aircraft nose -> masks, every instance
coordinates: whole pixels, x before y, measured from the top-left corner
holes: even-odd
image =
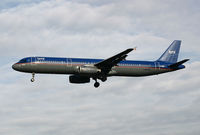
[[[13,64],[12,67],[14,70],[18,70],[18,68],[19,68],[17,64]]]

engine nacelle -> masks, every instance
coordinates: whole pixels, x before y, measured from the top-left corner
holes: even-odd
[[[94,74],[102,72],[101,71],[101,70],[94,66],[88,65],[82,65],[84,66],[77,67],[77,72],[81,74]]]
[[[81,76],[75,75],[71,75],[73,76],[69,76],[69,79],[70,83],[89,83],[90,82],[90,78],[88,77]]]

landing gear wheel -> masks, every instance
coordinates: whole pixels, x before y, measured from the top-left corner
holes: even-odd
[[[34,82],[36,80],[33,78],[32,77],[31,82]]]
[[[97,88],[101,85],[100,84],[99,82],[95,82],[94,85],[95,88]]]

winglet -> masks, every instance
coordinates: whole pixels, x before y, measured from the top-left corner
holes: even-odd
[[[132,49],[135,50],[136,50],[137,46]]]

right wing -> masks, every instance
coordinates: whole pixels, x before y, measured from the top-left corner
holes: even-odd
[[[116,66],[119,62],[123,60],[128,56],[127,54],[131,52],[131,51],[137,49],[135,48],[130,48],[118,54],[111,57],[100,62],[94,65],[96,66],[96,67],[102,70],[104,70],[104,72],[109,72],[113,66]]]

